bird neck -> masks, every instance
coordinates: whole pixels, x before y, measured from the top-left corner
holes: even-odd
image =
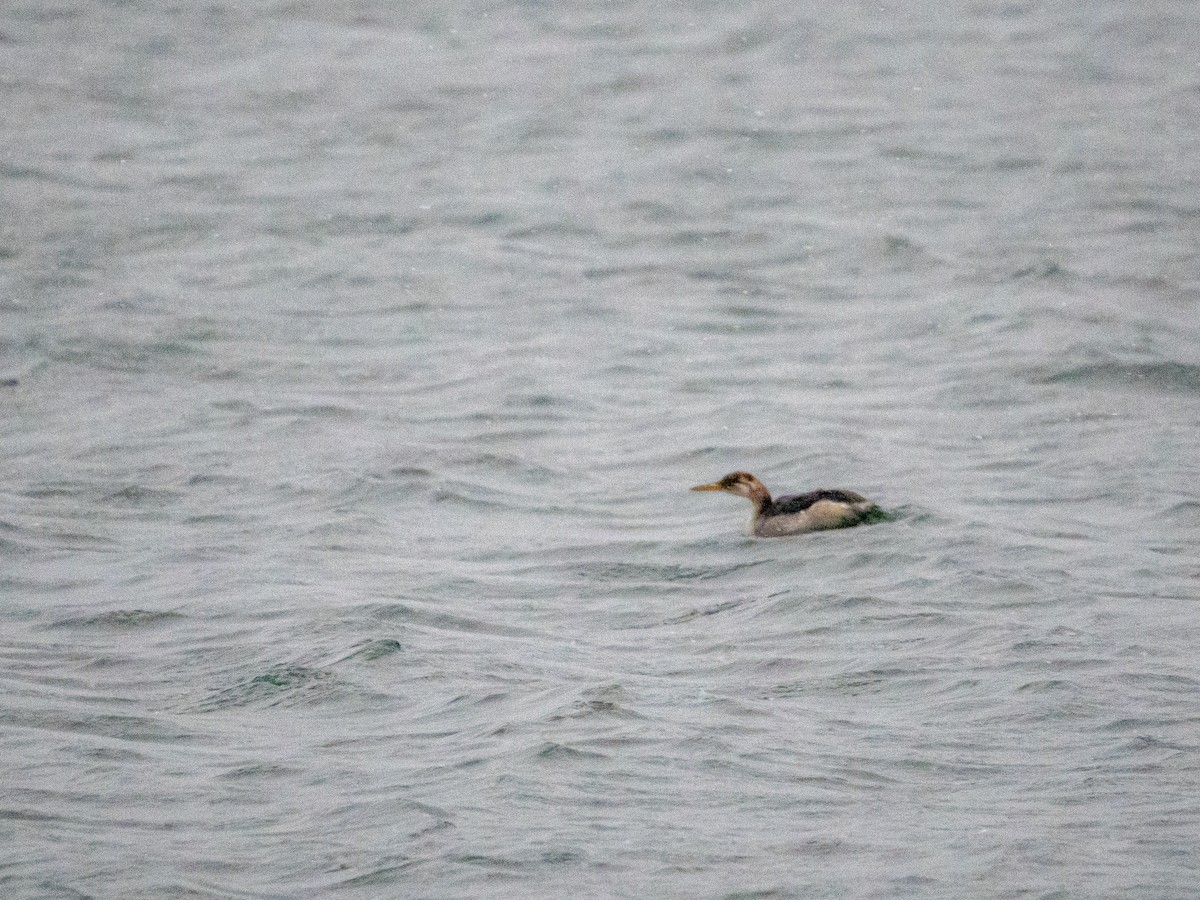
[[[751,486],[749,498],[755,507],[756,513],[761,513],[771,506],[772,500],[770,493],[764,485],[758,483]]]

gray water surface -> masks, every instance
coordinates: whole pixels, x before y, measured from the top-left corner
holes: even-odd
[[[12,4],[0,16],[4,141],[0,186],[0,892],[6,897],[1191,898],[1200,882],[1200,302],[1200,18],[1191,2],[903,4],[669,3],[154,4]],[[747,537],[745,501],[685,488],[745,468],[779,491],[845,486],[878,500],[890,522],[767,542]]]

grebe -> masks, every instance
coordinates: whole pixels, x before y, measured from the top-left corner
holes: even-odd
[[[784,496],[773,500],[767,488],[752,474],[738,471],[727,475],[717,482],[691,487],[692,491],[723,491],[750,499],[755,506],[750,528],[753,535],[761,537],[785,536],[804,532],[853,526],[879,515],[882,511],[873,502],[854,492],[836,489],[821,489],[802,494]]]

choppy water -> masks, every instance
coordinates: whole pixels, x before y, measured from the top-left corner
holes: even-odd
[[[1191,2],[898,4],[380,3],[16,4],[0,15],[4,129],[0,255],[0,888],[5,897],[1194,897],[1200,873],[1200,458],[1200,193],[1200,18]],[[781,490],[853,487],[887,506],[893,522],[790,540],[750,540],[743,501],[685,490],[741,467]]]

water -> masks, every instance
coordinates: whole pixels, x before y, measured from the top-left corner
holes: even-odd
[[[0,17],[5,122],[0,239],[0,891],[7,897],[1193,897],[1200,872],[1200,634],[1199,285],[1200,21],[1190,3],[799,5],[779,3],[365,4],[345,9],[301,3],[12,5]],[[744,501],[685,489],[742,467],[781,491],[846,486],[879,500],[892,522],[772,542],[748,538]]]

